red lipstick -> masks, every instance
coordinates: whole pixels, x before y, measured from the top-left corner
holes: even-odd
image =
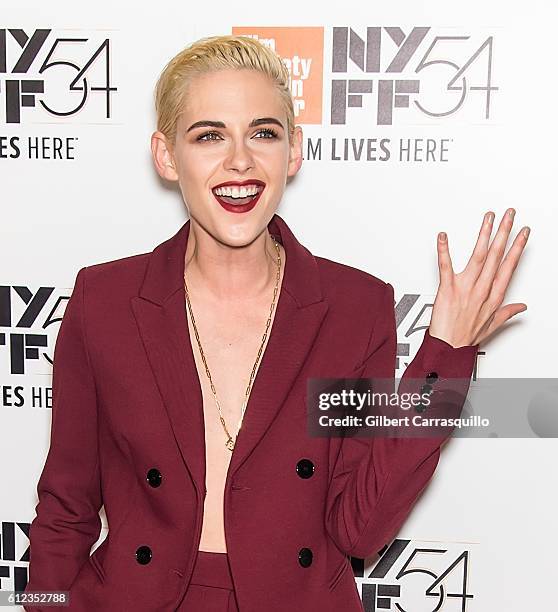
[[[212,187],[212,193],[219,204],[227,211],[237,213],[243,213],[252,210],[256,205],[264,189],[266,184],[262,181],[255,179],[248,179],[244,181],[229,181],[218,184]],[[219,196],[215,194],[215,189],[219,187],[232,186],[242,187],[240,186],[253,185],[257,186],[259,192],[254,196],[249,196],[251,199],[243,203],[233,204],[227,196]],[[223,199],[224,197],[228,198],[227,200]],[[243,198],[239,198],[240,201]]]

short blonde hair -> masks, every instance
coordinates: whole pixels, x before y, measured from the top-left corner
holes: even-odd
[[[257,70],[268,76],[276,86],[286,113],[289,142],[292,143],[295,122],[293,101],[290,86],[290,77],[288,69],[281,59],[275,52],[258,41],[247,36],[223,35],[202,38],[186,47],[170,60],[159,76],[155,90],[155,106],[157,117],[157,130],[163,133],[174,146],[176,137],[176,123],[187,96],[187,85],[194,76],[223,69],[252,69]]]

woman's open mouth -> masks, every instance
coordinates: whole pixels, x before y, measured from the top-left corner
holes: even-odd
[[[257,180],[253,180],[240,183],[233,182],[221,184],[211,189],[212,193],[219,204],[226,210],[230,212],[241,213],[247,212],[253,209],[257,203],[265,187],[265,183]]]

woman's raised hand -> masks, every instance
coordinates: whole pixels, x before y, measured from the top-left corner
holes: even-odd
[[[446,234],[442,232],[438,234],[437,246],[440,283],[434,303],[429,329],[430,335],[445,341],[454,347],[479,344],[505,323],[510,318],[527,309],[527,305],[523,303],[514,303],[501,306],[514,271],[518,264],[529,235],[530,227],[522,227],[504,258],[504,254],[513,223],[515,210],[510,207],[503,216],[494,239],[489,246],[495,214],[491,211],[485,214],[476,244],[471,256],[464,270],[456,274],[453,269]]]

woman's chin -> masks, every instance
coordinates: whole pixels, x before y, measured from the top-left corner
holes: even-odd
[[[248,245],[256,239],[267,227],[274,213],[264,215],[260,214],[250,216],[242,215],[240,219],[232,218],[235,213],[229,213],[225,219],[220,214],[215,224],[216,234],[215,238],[221,242],[233,247],[240,247]]]

